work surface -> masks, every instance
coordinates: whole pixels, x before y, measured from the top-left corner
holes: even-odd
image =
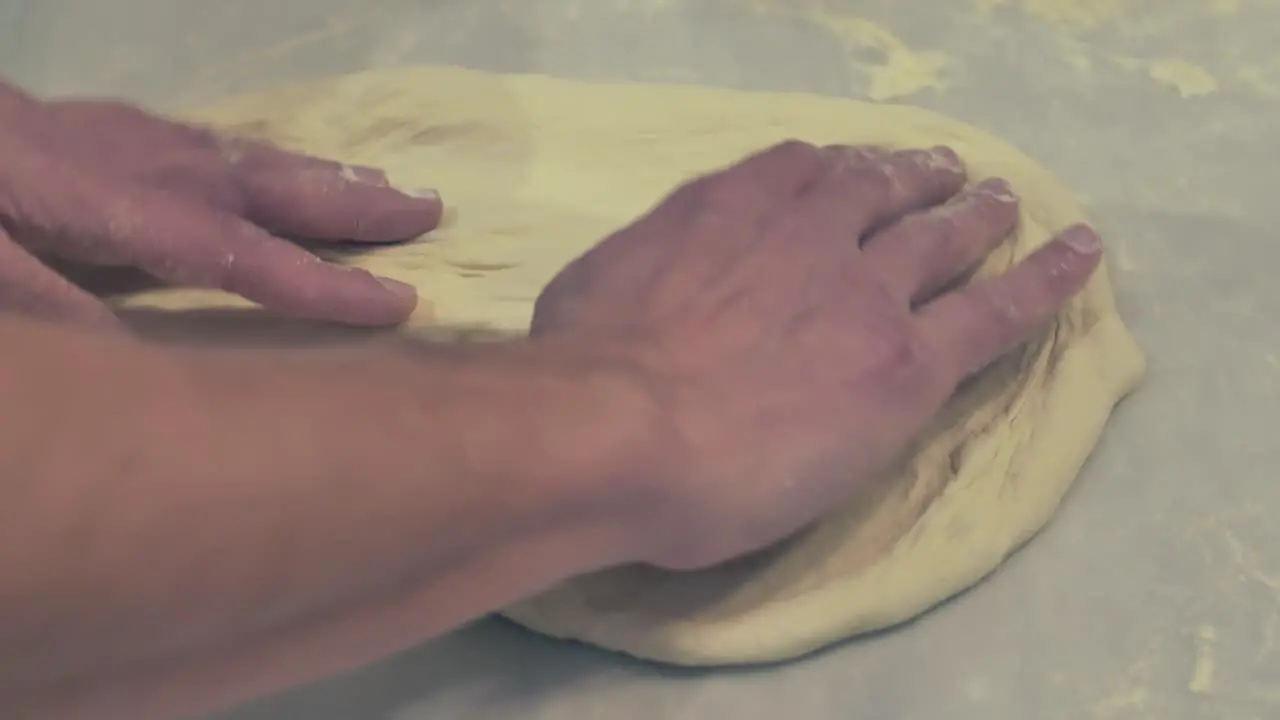
[[[731,672],[678,672],[532,636],[505,624],[488,621],[358,673],[245,707],[222,720],[494,718],[829,718],[987,720],[1240,719],[1280,718],[1280,285],[1269,282],[1280,259],[1280,204],[1274,196],[1280,171],[1280,58],[1272,50],[1280,3],[1261,0],[956,0],[952,2],[760,0],[298,0],[277,2],[170,0],[0,2],[0,70],[37,91],[122,94],[156,104],[191,103],[293,79],[381,66],[435,63],[603,80],[646,80],[813,92],[916,104],[946,112],[1003,136],[1060,175],[1080,196],[1105,238],[1122,311],[1150,357],[1149,381],[1122,406],[1054,523],[989,581],[910,625],[781,667]]]

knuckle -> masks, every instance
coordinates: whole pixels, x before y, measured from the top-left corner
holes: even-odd
[[[883,147],[876,145],[841,145],[837,144],[825,146],[822,151],[831,159],[845,162],[850,164],[860,162],[877,162],[883,160],[888,153]]]
[[[930,149],[929,153],[928,166],[933,169],[941,169],[953,173],[964,174],[966,170],[963,160],[955,150],[945,145],[938,145]]]
[[[897,159],[914,171],[924,175],[938,173],[958,176],[964,174],[965,170],[962,162],[957,154],[947,146],[936,146],[929,149],[905,149],[895,154]]]
[[[213,129],[196,124],[178,123],[171,123],[172,129],[195,149],[208,152],[213,152],[218,150],[220,146],[220,135]]]
[[[922,173],[931,171],[941,166],[942,162],[930,150],[916,149],[912,148],[901,150],[895,153],[892,159],[904,169]]]
[[[964,235],[974,224],[975,218],[962,207],[950,206],[942,206],[929,213],[918,215],[930,229],[931,233],[938,237],[952,238]]]
[[[202,135],[201,149],[208,151],[217,158],[225,167],[234,172],[240,172],[248,175],[275,169],[270,153],[264,151],[268,146],[265,142],[237,135],[197,129]]]
[[[1029,314],[1025,303],[1020,303],[1009,293],[994,287],[986,287],[983,292],[976,293],[974,298],[977,312],[984,323],[1002,335],[1009,333],[1025,323]]]
[[[111,194],[103,198],[98,198],[100,218],[103,233],[115,243],[142,235],[147,216],[147,210],[132,196]]]
[[[894,402],[903,404],[908,407],[914,406],[933,396],[937,391],[938,379],[941,375],[938,359],[922,337],[905,326],[900,326],[884,334],[874,342],[868,344],[872,362],[869,377],[875,378],[875,387]]]
[[[223,238],[224,242],[211,245],[194,245],[188,244],[174,248],[174,252],[165,262],[166,268],[171,276],[182,282],[198,286],[211,287],[230,291],[234,290],[238,281],[236,240],[244,235],[239,219],[231,215],[218,214],[209,220],[211,236]]]
[[[702,192],[703,199],[710,204],[738,206],[745,200],[757,201],[768,180],[778,175],[790,177],[801,177],[807,174],[817,174],[825,167],[826,159],[823,151],[811,143],[790,139],[776,144],[720,172],[705,177]]]
[[[338,166],[337,168],[311,167],[302,168],[288,172],[278,172],[278,182],[284,185],[291,186],[299,193],[321,197],[341,199],[352,192],[364,189],[366,185],[356,179]]]
[[[907,406],[918,408],[940,400],[950,392],[949,381],[952,359],[939,354],[925,336],[903,325],[896,333],[886,339],[882,352],[881,376],[884,380],[883,386],[893,397]]]
[[[879,195],[888,195],[894,186],[894,169],[888,158],[881,149],[870,146],[849,146],[833,148],[832,174],[838,181],[856,188],[859,193]]]
[[[829,160],[836,169],[856,168],[866,166],[876,166],[883,165],[888,159],[890,155],[884,148],[873,145],[858,145],[854,146],[842,145],[836,145],[825,148]]]
[[[750,185],[753,181],[750,177],[742,178],[731,175],[722,175],[709,178],[701,190],[701,199],[704,204],[717,209],[724,209],[738,206],[748,193]]]
[[[822,150],[814,144],[796,139],[788,139],[774,145],[765,152],[764,156],[789,165],[814,164],[820,163],[824,160]]]
[[[863,200],[873,203],[885,203],[891,201],[899,192],[897,179],[891,166],[879,162],[865,163],[860,162],[855,164],[846,164],[841,169],[842,178]]]
[[[541,337],[565,328],[575,327],[580,330],[585,328],[582,319],[587,316],[588,307],[579,296],[545,296],[536,300],[529,331],[531,337]]]
[[[732,216],[723,211],[724,207],[715,203],[692,216],[683,231],[674,236],[674,246],[689,245],[703,245],[706,241],[723,235],[729,221]]]
[[[975,185],[971,190],[972,195],[1000,206],[1018,206],[1019,198],[1008,181],[1001,178],[988,178]]]
[[[966,235],[967,225],[963,217],[954,212],[945,210],[935,214],[914,216],[911,230],[920,253],[928,255],[937,255],[941,260],[954,261],[957,255],[963,253],[963,245]]]
[[[1019,208],[1015,198],[1011,201],[1003,198],[980,192],[965,200],[956,208],[956,212],[968,223],[985,235],[992,236],[992,241],[1014,230],[1018,222]]]
[[[825,214],[810,207],[801,206],[770,219],[769,223],[763,229],[764,239],[782,248],[789,248],[782,257],[788,262],[807,263],[820,257],[823,261],[844,261],[855,248],[854,236],[847,231],[846,224],[838,219],[834,221]]]
[[[925,366],[927,359],[927,355],[915,333],[909,332],[905,327],[899,326],[881,340],[883,344],[881,359],[883,365],[895,371],[896,375],[913,377]]]
[[[690,209],[699,207],[705,200],[708,189],[723,174],[717,173],[694,178],[677,187],[671,194],[654,212],[666,208]]]
[[[912,381],[927,367],[930,357],[922,339],[906,322],[896,319],[896,314],[884,313],[880,322],[869,327],[859,346],[872,371],[891,385]]]

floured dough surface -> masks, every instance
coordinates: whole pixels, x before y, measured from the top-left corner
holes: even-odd
[[[1084,216],[1063,184],[1022,154],[984,132],[927,111],[805,95],[749,93],[678,86],[593,85],[533,76],[502,76],[450,68],[376,70],[252,95],[191,113],[190,117],[345,162],[383,166],[397,185],[439,188],[451,210],[445,227],[423,240],[343,259],[416,285],[427,301],[406,332],[524,332],[538,291],[560,267],[614,229],[643,213],[678,183],[791,136],[818,143],[877,144],[893,147],[949,144],[966,160],[972,179],[1006,177],[1023,200],[1019,231],[981,270],[986,275],[1007,266]],[[614,569],[579,579],[506,611],[509,618],[543,633],[590,642],[642,657],[683,664],[745,663],[793,657],[845,637],[902,622],[980,580],[1048,521],[1097,440],[1114,404],[1141,379],[1143,357],[1117,313],[1105,270],[1100,271],[1047,332],[967,384],[924,437],[916,454],[877,487],[804,533],[764,553],[703,572],[675,573],[640,567]],[[225,294],[157,290],[126,298],[126,307],[193,308],[179,320],[142,312],[136,317],[154,331],[229,339],[309,339],[336,331],[272,320]]]

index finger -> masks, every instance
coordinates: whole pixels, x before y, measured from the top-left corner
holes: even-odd
[[[123,325],[103,302],[60,275],[10,238],[4,228],[0,226],[0,312],[15,311],[38,317],[56,319],[100,328],[123,329]]]
[[[118,189],[72,182],[78,191],[59,196],[64,202],[50,214],[50,222],[63,236],[94,243],[117,261],[134,265],[169,283],[226,290],[286,315],[360,325],[394,325],[408,318],[418,304],[414,287],[360,269],[327,263],[286,240],[274,236],[235,216],[187,203],[148,188]]]
[[[343,165],[335,162],[275,151],[265,156],[260,166],[247,169],[243,178],[250,220],[272,231],[294,238],[381,243],[404,241],[435,229],[440,222],[443,209],[439,195],[433,189],[406,193],[390,186],[385,175],[377,169]]]
[[[947,361],[947,368],[956,382],[979,370],[1050,322],[1069,299],[1082,289],[1101,260],[1101,243],[1095,232],[1085,224],[1069,228],[1004,274],[971,285],[943,296],[924,306],[918,314],[924,337]]]

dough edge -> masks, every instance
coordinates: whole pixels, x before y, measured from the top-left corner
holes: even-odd
[[[1005,510],[1018,521],[997,526],[998,532],[972,533],[970,542],[952,542],[942,521],[983,500],[979,481],[985,464],[970,462],[891,552],[858,575],[832,581],[805,595],[763,605],[719,623],[653,622],[620,614],[603,614],[578,602],[572,593],[536,598],[502,611],[508,619],[547,636],[583,641],[645,659],[690,666],[733,665],[777,662],[802,656],[859,635],[907,622],[983,581],[1048,524],[1100,437],[1115,404],[1136,386],[1145,372],[1144,355],[1117,314],[1102,319],[1065,352],[1031,443],[1017,454],[1024,460],[1009,471],[1043,477],[1042,490],[1015,510]],[[986,437],[973,454],[988,454],[999,438]]]

